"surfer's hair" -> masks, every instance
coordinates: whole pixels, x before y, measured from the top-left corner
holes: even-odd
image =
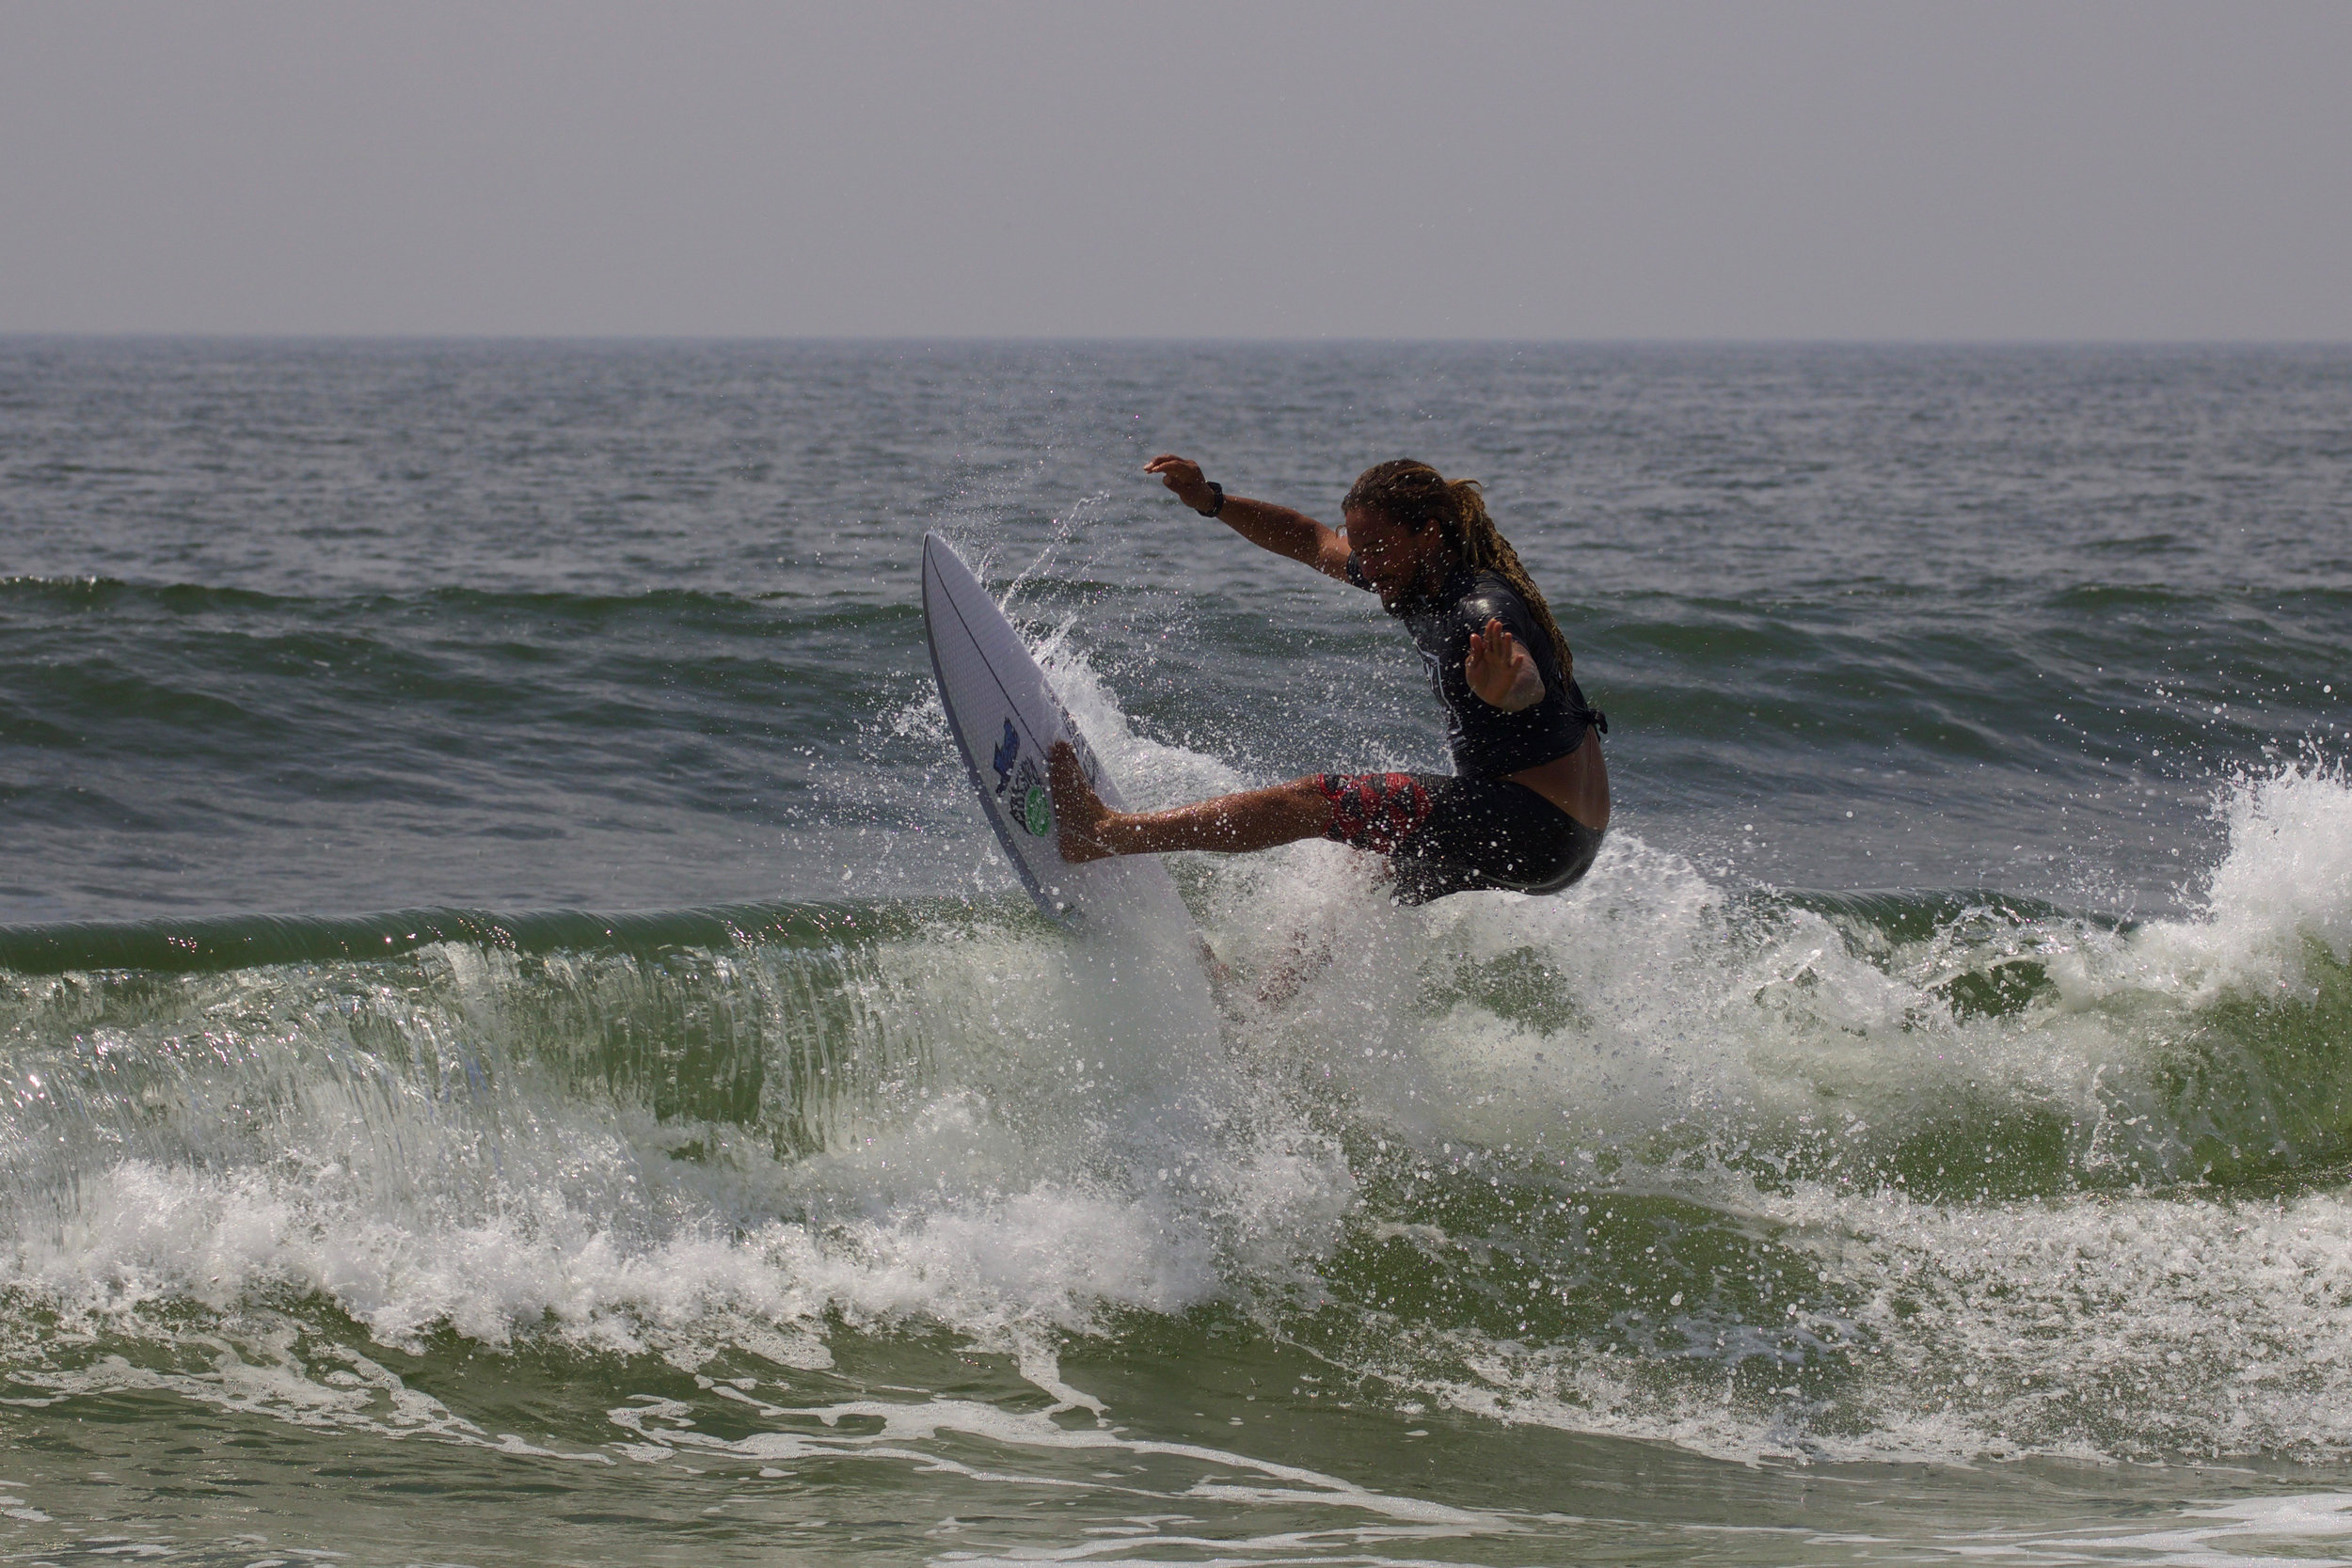
[[[1572,679],[1572,659],[1567,641],[1558,628],[1545,598],[1526,572],[1511,544],[1500,534],[1486,510],[1478,480],[1446,480],[1430,465],[1402,457],[1378,464],[1360,473],[1343,500],[1343,510],[1374,512],[1416,534],[1436,523],[1460,563],[1472,571],[1490,570],[1502,577],[1527,607],[1554,647],[1562,678]]]

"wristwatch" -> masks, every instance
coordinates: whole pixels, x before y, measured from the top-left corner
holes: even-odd
[[[1213,499],[1208,506],[1196,509],[1201,516],[1216,519],[1221,513],[1225,500],[1225,493],[1221,484],[1216,482],[1208,482],[1206,486],[1213,494]]]

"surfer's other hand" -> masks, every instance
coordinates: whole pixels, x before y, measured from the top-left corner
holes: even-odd
[[[1174,453],[1164,453],[1152,460],[1145,467],[1145,473],[1157,475],[1170,491],[1188,507],[1200,512],[1214,499],[1200,465],[1193,461]]]
[[[1545,688],[1533,659],[1499,618],[1490,618],[1483,631],[1472,631],[1464,663],[1464,674],[1472,691],[1490,706],[1513,712],[1541,701]]]
[[[1048,784],[1057,827],[1057,848],[1065,863],[1078,863],[1104,858],[1116,852],[1101,836],[1110,813],[1084,775],[1073,747],[1066,740],[1055,742],[1049,752]]]

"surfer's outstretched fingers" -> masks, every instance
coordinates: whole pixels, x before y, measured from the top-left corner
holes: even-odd
[[[1164,453],[1146,466],[1145,472],[1160,477],[1165,486],[1187,505],[1199,509],[1201,499],[1208,494],[1204,472],[1198,463],[1174,453]]]
[[[1077,863],[1103,858],[1116,852],[1103,840],[1103,827],[1110,815],[1085,776],[1073,745],[1066,740],[1055,742],[1048,754],[1048,784],[1057,828],[1057,847],[1064,862]]]

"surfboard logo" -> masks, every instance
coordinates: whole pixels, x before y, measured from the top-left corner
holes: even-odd
[[[1001,737],[992,753],[991,766],[999,780],[994,792],[998,800],[1007,802],[1009,817],[1034,837],[1046,837],[1053,830],[1050,794],[1036,758],[1022,757],[1021,738],[1013,720],[1006,720]]]
[[[1012,720],[1009,717],[1004,722],[1002,736],[992,755],[992,766],[999,780],[996,791],[999,800],[1003,799],[1011,781],[1011,775],[1020,752],[1020,737]]]
[[[1024,757],[1008,768],[1005,783],[998,790],[999,799],[1005,800],[1007,818],[1034,837],[1046,837],[1053,830],[1050,794],[1041,767],[1034,757]]]

